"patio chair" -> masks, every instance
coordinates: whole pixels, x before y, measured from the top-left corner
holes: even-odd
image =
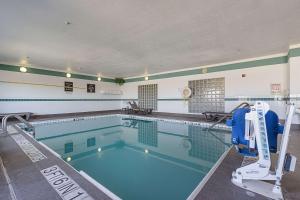
[[[129,106],[130,105],[133,112],[134,113],[141,113],[146,115],[147,114],[151,114],[153,109],[151,108],[140,108],[134,100],[133,102],[129,102]]]

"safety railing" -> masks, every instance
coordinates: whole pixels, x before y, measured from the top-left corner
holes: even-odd
[[[250,104],[246,102],[244,102],[240,104],[233,109],[228,113],[226,114],[222,117],[216,122],[211,125],[208,129],[209,130],[210,130],[215,126],[221,122],[225,119],[232,115],[234,111],[235,111],[239,108],[251,107],[250,106]]]
[[[7,114],[9,115],[5,115],[2,119],[2,132],[3,134],[7,134],[8,133],[7,126],[7,120],[10,118],[15,118],[21,122],[22,123],[24,123],[27,128],[31,129],[33,136],[35,136],[35,130],[34,126],[20,116],[21,115],[15,114]]]

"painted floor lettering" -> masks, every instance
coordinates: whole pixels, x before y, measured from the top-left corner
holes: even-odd
[[[62,199],[67,200],[93,200],[93,198],[89,196],[87,192],[84,190],[72,179],[61,169],[56,165],[47,168],[40,171],[49,183],[59,195]]]
[[[11,136],[20,147],[25,154],[33,161],[31,162],[36,162],[48,158],[42,153],[26,139],[23,135],[19,134],[15,135],[11,135]]]

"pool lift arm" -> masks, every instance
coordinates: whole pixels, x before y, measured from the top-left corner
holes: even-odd
[[[290,105],[287,113],[280,149],[279,156],[277,162],[276,171],[270,171],[271,164],[270,151],[269,153],[268,135],[265,120],[265,116],[269,109],[269,105],[267,103],[258,101],[254,106],[251,106],[250,112],[245,114],[245,139],[249,141],[249,148],[253,149],[257,148],[258,155],[258,159],[256,162],[243,166],[242,166],[232,173],[232,182],[236,185],[240,187],[273,199],[283,199],[283,196],[281,188],[281,181],[284,171],[289,172],[293,172],[295,169],[296,161],[296,157],[286,153],[287,149],[292,120],[295,109],[294,105]],[[275,184],[267,182],[264,180],[275,181]]]

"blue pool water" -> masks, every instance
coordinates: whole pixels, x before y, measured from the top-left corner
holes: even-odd
[[[126,118],[119,116],[108,116],[99,118],[75,121],[61,122],[62,123],[36,125],[36,139],[44,143],[58,153],[78,171],[82,170],[92,177],[111,191],[124,200],[181,200],[186,199],[201,181],[223,153],[228,149],[227,145],[230,141],[230,135],[224,131],[207,132],[204,128],[180,123],[157,121],[149,121]]]

